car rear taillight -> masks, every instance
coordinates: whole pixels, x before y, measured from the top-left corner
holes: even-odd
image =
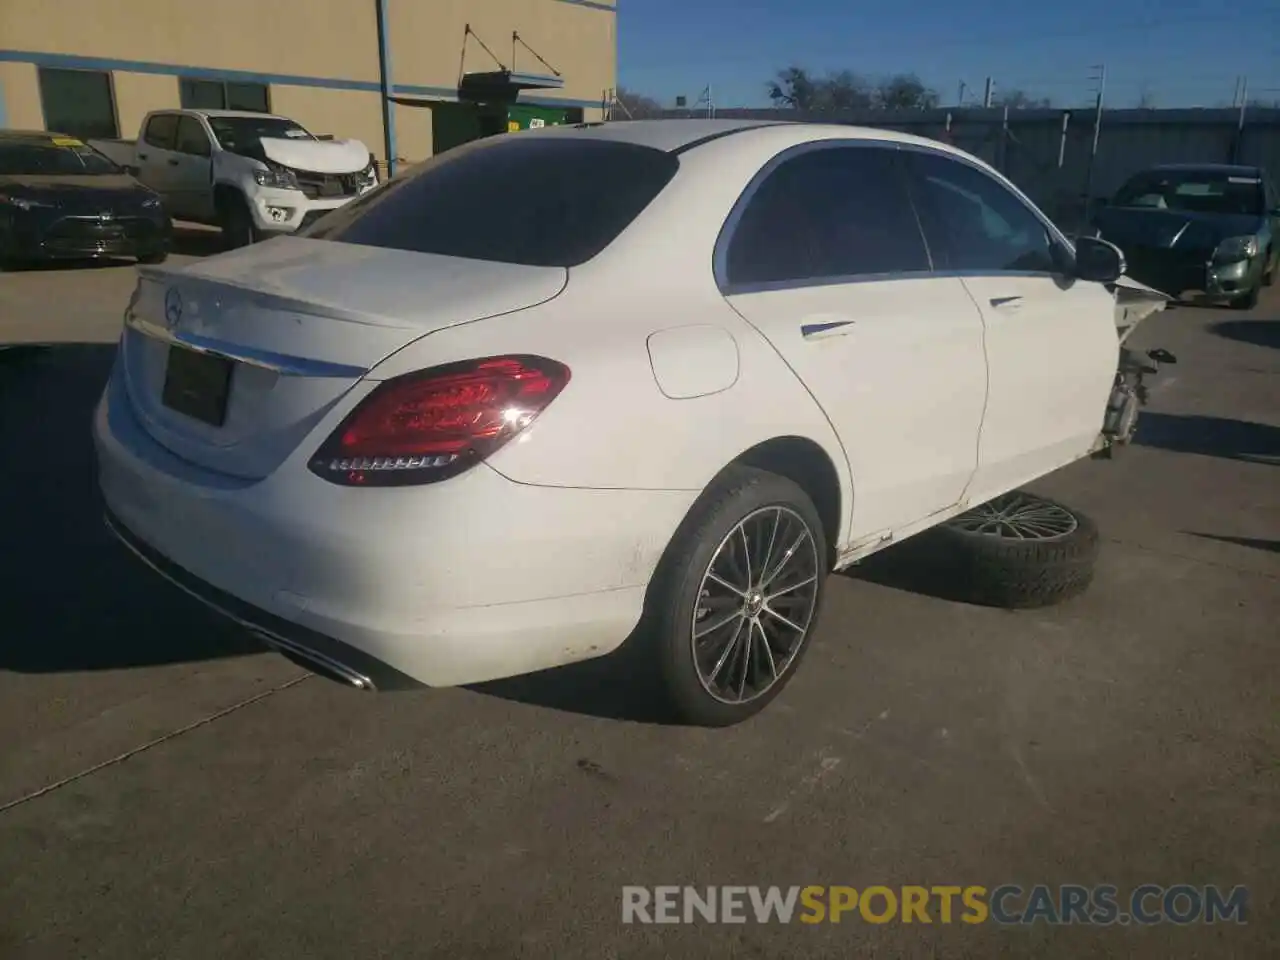
[[[381,486],[429,483],[452,477],[485,459],[522,430],[561,392],[571,376],[566,365],[536,356],[506,356],[458,362],[387,380],[370,393],[346,418],[309,462],[311,471],[335,484]]]

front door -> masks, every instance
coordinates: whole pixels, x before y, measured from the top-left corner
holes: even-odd
[[[904,150],[912,175],[912,188],[936,266],[959,275],[984,318],[989,387],[979,450],[979,467],[968,499],[977,504],[1050,472],[1088,453],[1099,433],[1119,358],[1113,292],[1102,284],[1073,280],[1066,275],[1072,255],[1064,239],[1013,189],[976,165],[937,151]]]
[[[958,278],[932,276],[929,255],[907,193],[897,149],[870,141],[822,141],[782,154],[747,193],[737,225],[721,244],[717,277],[731,305],[767,338],[804,383],[830,420],[846,452],[853,482],[852,526],[843,544],[877,539],[956,504],[974,473],[986,388],[982,319]]]

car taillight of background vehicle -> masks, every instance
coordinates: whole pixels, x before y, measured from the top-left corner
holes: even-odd
[[[452,477],[484,460],[527,426],[563,389],[570,379],[570,369],[555,361],[533,356],[506,356],[458,362],[383,382],[351,412],[310,461],[310,470],[328,481],[350,486],[387,486],[429,483]]]

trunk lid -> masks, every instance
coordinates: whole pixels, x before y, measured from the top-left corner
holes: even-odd
[[[353,173],[365,169],[370,161],[370,152],[365,144],[356,140],[317,141],[308,139],[280,138],[261,138],[260,143],[266,157],[287,167],[306,171],[333,174]]]
[[[557,267],[533,267],[424,254],[293,237],[284,237],[180,268],[143,268],[126,314],[121,358],[129,395],[141,422],[156,440],[187,461],[246,480],[265,477],[289,455],[342,396],[379,362],[408,344],[436,330],[534,306],[556,297],[567,283],[567,271]],[[219,426],[177,410],[164,400],[170,350],[190,361],[190,351],[231,359],[224,418]],[[224,387],[197,379],[191,390],[217,394]]]

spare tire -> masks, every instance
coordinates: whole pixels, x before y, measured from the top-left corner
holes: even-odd
[[[927,555],[933,574],[947,578],[949,594],[974,603],[1016,609],[1043,607],[1062,602],[1083,592],[1091,584],[1100,548],[1097,526],[1085,515],[1058,502],[1016,490],[981,505],[913,538],[916,556]]]

